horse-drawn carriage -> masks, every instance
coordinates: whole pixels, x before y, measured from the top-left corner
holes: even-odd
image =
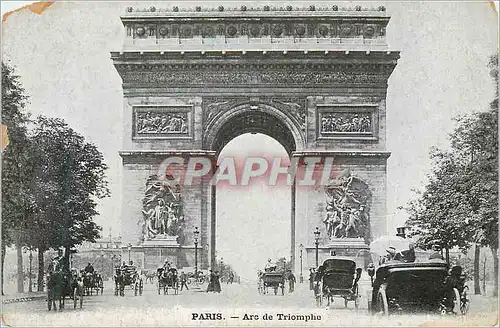
[[[314,288],[314,292],[317,305],[320,306],[323,304],[323,299],[326,299],[328,307],[334,300],[334,297],[339,297],[343,298],[345,307],[347,307],[349,301],[353,301],[356,309],[359,305],[359,291],[358,282],[361,276],[362,268],[356,268],[356,264],[354,260],[347,258],[339,258],[326,259],[322,265],[318,268]]]
[[[284,272],[268,271],[259,274],[259,293],[264,294],[268,294],[268,288],[272,288],[274,290],[274,294],[277,295],[280,288],[281,290],[281,295],[284,295],[285,281],[285,276]]]
[[[86,272],[82,271],[83,279],[83,286],[85,290],[87,296],[92,295],[95,290],[96,295],[99,295],[99,290],[103,295],[103,292],[104,286],[102,276],[96,272],[90,273],[91,272]]]
[[[178,273],[176,268],[170,268],[167,270],[162,267],[157,269],[157,274],[158,282],[157,286],[159,295],[162,289],[164,294],[168,294],[169,288],[173,290],[175,295],[178,295],[179,285]]]
[[[462,274],[461,267],[455,266],[448,270],[448,265],[444,262],[430,262],[411,263],[393,262],[382,265],[376,271],[371,300],[368,305],[369,309],[374,313],[386,315],[403,311],[425,311],[445,313],[467,313],[469,304],[466,293],[465,278]]]
[[[49,270],[46,277],[47,285],[47,303],[49,312],[53,308],[57,311],[57,306],[56,301],[58,301],[60,310],[64,309],[65,299],[68,296],[72,298],[74,307],[76,309],[78,302],[81,309],[83,305],[83,297],[84,289],[81,277],[79,277],[77,272],[68,272],[64,270]]]
[[[144,287],[142,278],[137,271],[136,267],[131,265],[127,266],[120,267],[115,269],[115,274],[114,278],[115,284],[115,296],[124,296],[126,286],[130,286],[134,291],[134,296],[140,295],[141,297],[143,291],[143,287]]]

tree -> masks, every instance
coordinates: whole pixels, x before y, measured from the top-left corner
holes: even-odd
[[[18,260],[18,292],[23,292],[23,271],[22,264],[23,228],[26,220],[33,210],[33,201],[29,192],[32,168],[30,157],[31,153],[31,147],[27,135],[27,125],[29,121],[29,117],[25,110],[27,98],[13,67],[2,62],[2,122],[8,128],[9,143],[3,155],[2,180],[2,231],[1,262],[2,267],[1,280],[2,296],[3,294],[3,280],[4,264],[6,248],[14,243],[16,244]]]
[[[85,141],[84,137],[74,131],[62,120],[40,116],[36,120],[32,135],[33,144],[37,151],[36,189],[34,193],[38,207],[36,224],[32,227],[42,232],[36,246],[41,249],[65,247],[66,264],[69,264],[69,256],[71,248],[85,241],[95,242],[99,235],[101,228],[92,220],[98,213],[96,200],[109,196],[105,174],[107,168],[102,155],[94,145]]]
[[[414,235],[418,236],[418,242],[425,247],[437,240],[447,248],[457,246],[464,250],[470,247],[471,243],[476,243],[475,262],[474,269],[475,291],[479,293],[479,245],[491,247],[494,261],[494,276],[498,277],[498,90],[489,110],[482,112],[476,112],[456,119],[456,128],[450,136],[451,144],[451,149],[447,151],[435,149],[431,152],[431,157],[434,161],[433,170],[424,191],[418,194],[418,199],[411,201],[406,208],[410,216],[407,224],[414,227]],[[498,88],[498,57],[496,54],[490,61],[491,74]],[[497,295],[498,281],[495,280],[494,294]]]

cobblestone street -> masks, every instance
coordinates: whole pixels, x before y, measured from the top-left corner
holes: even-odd
[[[360,306],[357,310],[351,301],[346,309],[342,299],[336,299],[334,304],[328,308],[318,308],[307,283],[297,285],[294,293],[259,295],[255,285],[250,283],[227,285],[223,284],[221,294],[205,293],[205,285],[197,289],[184,290],[177,295],[158,295],[155,284],[146,284],[143,296],[134,296],[134,290],[126,289],[124,297],[115,296],[111,285],[108,281],[103,295],[86,297],[82,309],[73,309],[71,299],[67,301],[64,311],[48,312],[45,299],[7,304],[3,304],[3,318],[5,324],[13,326],[116,326],[120,325],[131,326],[170,326],[174,325],[195,326],[219,325],[224,326],[240,326],[244,325],[269,326],[271,319],[273,325],[289,326],[293,325],[314,327],[321,326],[411,326],[427,324],[443,326],[454,326],[489,325],[494,324],[495,320],[496,299],[471,295],[471,313],[465,317],[429,315],[395,315],[387,318],[369,315],[367,310],[366,283],[362,284]],[[264,319],[267,313],[268,320]]]

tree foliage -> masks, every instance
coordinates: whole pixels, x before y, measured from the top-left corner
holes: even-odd
[[[6,148],[3,154],[2,171],[2,244],[6,246],[10,245],[13,241],[15,230],[19,230],[22,226],[23,221],[33,209],[33,200],[29,191],[31,183],[31,174],[32,170],[31,159],[31,149],[27,133],[27,126],[29,121],[29,117],[25,110],[27,99],[18,77],[15,73],[14,68],[6,64],[2,63],[2,124],[6,125],[9,138],[9,144]]]
[[[409,214],[409,219],[406,223],[413,229],[413,235],[418,236],[418,243],[426,249],[436,241],[448,248],[457,246],[464,250],[468,248],[472,242],[498,249],[498,90],[495,99],[491,102],[489,110],[474,113],[456,118],[456,127],[450,136],[451,146],[450,150],[433,149],[430,156],[433,161],[433,170],[429,177],[429,182],[422,191],[417,193],[417,198],[409,203],[405,208]],[[490,63],[491,74],[498,86],[498,56],[493,56]]]
[[[105,172],[107,168],[102,155],[93,144],[86,142],[84,138],[73,130],[62,120],[40,116],[36,120],[32,135],[32,141],[36,149],[36,162],[35,187],[34,194],[37,200],[37,223],[44,225],[43,228],[48,235],[44,240],[49,248],[63,246],[68,249],[85,241],[94,242],[99,236],[100,227],[92,220],[98,213],[96,209],[98,199],[109,196],[109,192],[105,178]]]

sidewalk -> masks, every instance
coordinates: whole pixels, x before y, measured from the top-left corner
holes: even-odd
[[[6,304],[18,302],[25,302],[44,299],[48,296],[46,292],[26,292],[24,293],[17,293],[7,294],[1,297],[2,301],[2,304]]]

